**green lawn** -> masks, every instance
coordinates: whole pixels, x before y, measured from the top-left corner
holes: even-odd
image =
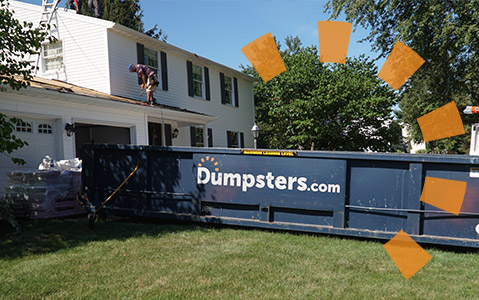
[[[405,280],[385,251],[381,242],[360,241],[321,236],[226,228],[212,228],[183,224],[153,223],[136,223],[117,220],[97,224],[96,230],[90,231],[85,219],[39,221],[22,223],[24,234],[16,237],[0,236],[0,299],[264,299],[479,299],[479,253],[458,253],[430,248],[426,249],[432,256],[431,261],[409,280]]]

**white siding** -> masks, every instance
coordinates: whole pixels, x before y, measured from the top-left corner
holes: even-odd
[[[97,90],[103,92],[109,93],[108,51],[106,40],[106,25],[111,22],[96,20],[93,22],[85,21],[93,18],[77,15],[72,10],[66,11],[60,6],[51,24],[53,29],[51,34],[63,42],[63,57],[64,69],[57,71],[43,72],[44,67],[41,61],[39,65],[40,69],[37,73],[37,76],[47,78],[63,80],[73,84]],[[33,22],[36,26],[40,18],[41,7],[16,1],[12,1],[11,6],[15,12],[15,18],[24,21]]]
[[[128,68],[129,64],[137,64],[137,59],[136,42],[118,34],[108,31],[108,38],[109,59],[110,71],[110,84],[111,94],[139,100],[146,101],[146,94],[145,91],[141,97],[140,95],[141,88],[140,90],[136,73],[129,73]]]
[[[71,10],[66,12],[61,7],[58,11],[58,17],[54,20],[58,25],[58,34],[63,43],[65,68],[63,73],[37,74],[42,77],[61,79],[73,84],[124,97],[146,101],[146,92],[141,97],[136,74],[127,72],[128,65],[137,62],[136,36],[121,29],[109,29],[114,23],[74,14]],[[179,107],[217,117],[217,121],[209,123],[207,127],[213,129],[213,143],[215,147],[227,147],[226,131],[235,131],[244,133],[246,147],[253,147],[253,141],[250,131],[254,121],[252,82],[238,77],[239,99],[239,108],[221,104],[219,72],[223,72],[226,76],[235,77],[235,72],[227,68],[223,69],[217,65],[205,65],[209,68],[211,101],[193,98],[188,96],[186,60],[187,55],[193,57],[192,63],[205,67],[203,59],[195,60],[194,56],[185,52],[161,49],[162,45],[155,40],[148,41],[148,37],[142,37],[142,43],[148,48],[167,53],[168,77],[168,92],[158,89],[154,95],[159,103]],[[17,17],[38,23],[40,15],[40,6],[36,6],[14,1]],[[189,145],[189,128],[185,126],[184,120],[176,120],[181,127],[180,136],[175,142],[185,145]],[[139,133],[145,137],[147,133]]]
[[[186,59],[170,53],[153,45],[144,44],[149,48],[167,53],[168,78],[168,91],[158,90],[153,94],[159,103],[183,108],[213,116],[218,116],[218,120],[208,124],[208,127],[213,129],[214,147],[227,147],[226,130],[244,132],[246,147],[253,147],[253,142],[250,131],[254,123],[252,82],[238,78],[239,102],[239,107],[221,104],[220,79],[219,75],[221,71],[227,76],[234,77],[235,74],[209,67],[211,101],[189,97],[188,93]],[[110,54],[111,82],[111,93],[143,101],[147,100],[145,92],[141,97],[136,73],[129,73],[127,68],[130,63],[135,64],[137,59],[136,41],[123,36],[114,32],[108,32],[108,41]],[[185,127],[182,131],[189,130]],[[190,145],[188,140],[186,145]],[[195,63],[202,66],[200,63]]]

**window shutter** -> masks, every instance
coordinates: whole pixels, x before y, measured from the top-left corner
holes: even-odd
[[[237,78],[234,78],[234,93],[235,103],[235,107],[239,107],[239,97],[238,86],[238,82]]]
[[[225,89],[225,81],[224,74],[222,73],[220,73],[220,82],[221,98],[221,102],[222,104],[226,104]]]
[[[167,55],[165,52],[161,51],[160,53],[161,59],[161,72],[162,88],[163,90],[168,91],[168,79],[167,60]]]
[[[139,43],[137,43],[137,63],[140,64],[144,64],[145,60],[144,59],[144,45]]]
[[[240,132],[240,142],[239,140],[240,144],[240,148],[244,148],[244,133],[242,132]]]
[[[227,131],[227,147],[230,148],[232,147],[231,142],[231,131]]]
[[[188,83],[188,94],[190,97],[194,97],[193,84],[193,78],[192,62],[188,61],[186,62],[187,66],[187,77]]]
[[[208,128],[208,147],[213,147],[213,132],[212,128]]]
[[[139,43],[137,43],[137,63],[140,64],[144,64],[144,45]],[[143,82],[141,78],[139,76],[138,78],[138,83],[140,86]]]
[[[206,100],[210,100],[211,99],[210,94],[210,88],[209,73],[209,69],[206,67],[204,67],[205,85],[206,96]]]
[[[165,146],[172,146],[172,128],[170,124],[165,124]]]
[[[190,136],[191,146],[194,147],[196,146],[196,128],[194,127],[190,127]]]

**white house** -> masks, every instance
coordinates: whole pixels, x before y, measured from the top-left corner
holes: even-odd
[[[254,123],[253,83],[255,79],[238,71],[110,21],[75,14],[73,10],[64,11],[60,6],[52,16],[50,33],[58,39],[54,44],[44,44],[38,63],[39,68],[31,87],[17,91],[10,90],[0,93],[0,112],[12,117],[21,117],[24,122],[16,127],[16,135],[30,144],[12,155],[26,159],[27,164],[21,168],[35,169],[46,154],[57,160],[78,157],[80,146],[86,143],[120,143],[146,145],[217,147],[253,147],[253,140],[250,131]],[[160,85],[154,95],[157,105],[150,107],[141,105],[147,95],[141,94],[136,73],[128,73],[128,64],[143,63],[156,70],[159,76]],[[15,12],[15,18],[37,24],[41,16],[42,7],[12,0],[10,6]],[[16,168],[5,155],[0,155],[0,192],[5,185],[6,171]],[[74,125],[74,134],[67,133],[66,127]],[[32,64],[38,60],[33,56]]]

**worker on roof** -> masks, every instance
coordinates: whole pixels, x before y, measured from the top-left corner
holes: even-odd
[[[77,14],[81,14],[81,11],[83,0],[68,0],[67,5],[70,9],[76,8],[76,12]],[[89,0],[88,2],[88,6],[93,12],[95,16],[95,17],[100,18],[99,7],[99,5],[98,0]],[[75,4],[75,5],[72,4],[76,3]]]
[[[135,64],[137,65],[130,64],[128,68],[130,72],[136,72],[142,83],[141,88],[146,90],[147,94],[147,103],[144,105],[153,105],[155,98],[153,97],[153,93],[156,89],[159,83],[158,79],[157,74],[148,67],[144,65],[140,64]]]

